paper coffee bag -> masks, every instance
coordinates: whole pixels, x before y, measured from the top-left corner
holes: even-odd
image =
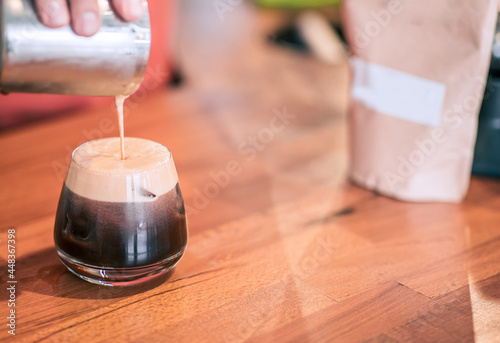
[[[343,19],[345,34],[352,53],[351,64],[353,73],[349,117],[350,125],[351,167],[350,176],[355,183],[395,198],[408,201],[430,201],[459,202],[465,195],[469,184],[479,108],[483,98],[497,14],[498,4],[497,0],[344,0],[343,5]]]

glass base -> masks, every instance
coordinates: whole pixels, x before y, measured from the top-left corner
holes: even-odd
[[[153,264],[139,267],[123,268],[119,268],[96,266],[85,264],[77,261],[65,253],[56,248],[58,254],[61,261],[71,272],[80,278],[91,283],[107,286],[128,286],[137,285],[149,281],[162,275],[173,269],[182,257],[184,251],[182,250],[170,257],[166,259]]]

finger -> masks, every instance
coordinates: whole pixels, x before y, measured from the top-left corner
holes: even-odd
[[[101,20],[99,12],[99,8],[96,0],[70,0],[70,5],[71,21],[74,32],[79,35],[88,37],[94,35],[99,29],[101,24]]]
[[[112,0],[112,5],[114,9],[116,14],[126,21],[134,21],[139,19],[142,17],[143,11],[142,0]],[[160,0],[163,1],[165,0]]]
[[[64,26],[69,24],[70,20],[69,11],[67,5],[66,0],[35,0],[36,7],[40,18],[41,22],[45,25],[52,28],[56,28]]]

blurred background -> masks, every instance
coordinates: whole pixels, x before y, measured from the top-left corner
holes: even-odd
[[[196,1],[148,0],[152,26],[153,41],[150,58],[144,84],[141,90],[151,91],[156,88],[180,87],[187,76],[188,84],[195,87],[202,84],[205,79],[215,74],[221,79],[238,76],[234,73],[246,68],[244,59],[236,56],[228,63],[220,63],[219,70],[210,70],[214,63],[209,60],[193,60],[194,57],[218,56],[225,52],[236,52],[245,46],[252,50],[253,44],[265,45],[270,49],[281,47],[288,50],[288,54],[303,53],[307,51],[307,46],[301,37],[293,19],[306,7],[319,8],[332,19],[336,26],[340,28],[338,2],[334,0],[302,1],[229,1]],[[0,97],[0,129],[2,130],[28,124],[51,117],[70,114],[81,108],[108,106],[113,99],[62,95],[11,94]],[[272,17],[280,16],[279,24],[268,24],[265,28],[254,20],[266,20],[266,12],[273,13]],[[256,13],[262,13],[262,19],[257,19]],[[203,70],[196,69],[199,64]],[[253,83],[249,78],[246,83]]]
[[[333,118],[342,118],[347,110],[348,78],[347,60],[349,53],[343,36],[340,9],[340,0],[222,0],[200,1],[149,0],[153,37],[152,49],[144,83],[136,96],[156,90],[170,92],[175,88],[177,92],[187,89],[207,92],[207,103],[205,110],[209,112],[222,103],[225,111],[229,111],[233,103],[240,113],[244,107],[248,112],[261,111],[252,107],[251,97],[258,93],[259,108],[274,107],[270,103],[282,98],[282,103],[300,110],[328,113]],[[108,108],[112,105],[113,99],[75,96],[28,94],[12,94],[0,97],[0,132],[60,116],[67,116],[89,108]],[[500,155],[494,151],[500,143],[500,117],[497,113],[500,103],[498,89],[500,73],[500,32],[495,37],[491,68],[487,86],[488,94],[481,112],[473,172],[493,176],[500,176]],[[230,126],[232,121],[243,119],[243,113],[225,117],[225,125]],[[244,106],[236,105],[238,101],[251,102]]]

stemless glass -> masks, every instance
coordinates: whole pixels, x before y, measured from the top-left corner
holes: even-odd
[[[148,140],[126,137],[125,142],[126,159],[120,160],[120,138],[109,138],[92,141],[83,144],[74,150],[59,202],[55,221],[54,236],[57,252],[61,260],[71,272],[83,279],[93,283],[112,286],[133,285],[149,280],[170,270],[175,266],[182,256],[187,244],[187,225],[183,200],[174,163],[170,151],[162,145]]]

